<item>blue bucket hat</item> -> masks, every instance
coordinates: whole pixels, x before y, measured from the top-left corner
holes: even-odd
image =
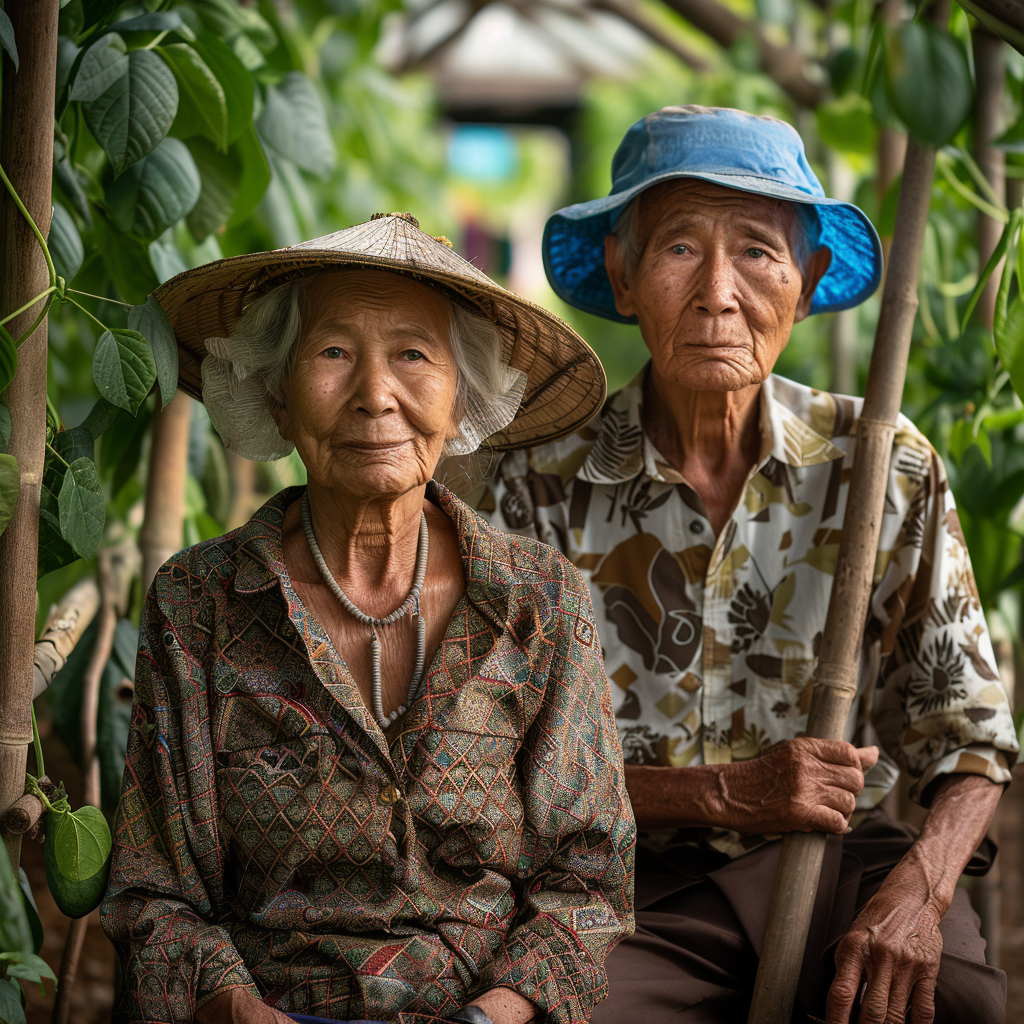
[[[882,251],[877,233],[867,217],[857,206],[825,197],[823,189],[807,161],[802,140],[794,128],[780,120],[726,108],[691,106],[666,107],[633,124],[619,146],[612,161],[612,190],[608,196],[561,209],[548,218],[543,239],[544,268],[555,292],[572,306],[611,320],[635,324],[636,318],[619,315],[604,264],[604,240],[629,202],[643,191],[663,181],[681,178],[696,178],[741,191],[755,193],[812,207],[817,218],[802,218],[805,224],[818,220],[817,237],[809,238],[813,247],[826,246],[832,251],[832,263],[813,294],[810,313],[839,311],[857,305],[876,290],[882,274]]]

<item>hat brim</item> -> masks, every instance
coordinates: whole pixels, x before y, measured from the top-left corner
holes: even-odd
[[[394,272],[439,285],[465,298],[498,327],[502,339],[503,361],[527,374],[528,381],[519,411],[512,422],[486,440],[488,447],[502,451],[554,441],[583,427],[599,412],[606,395],[606,378],[598,357],[582,338],[557,316],[497,285],[468,264],[471,274],[431,268],[384,256],[305,246],[227,258],[178,274],[153,292],[168,316],[177,338],[179,353],[179,388],[202,401],[201,363],[207,355],[206,338],[230,336],[253,296],[288,280],[324,269],[355,267]]]
[[[734,189],[815,207],[821,224],[820,245],[829,247],[833,256],[828,270],[818,284],[811,302],[810,313],[835,312],[858,305],[876,291],[882,275],[882,247],[876,231],[864,213],[852,204],[804,192],[771,179],[716,170],[698,171],[669,171],[650,178],[628,190],[559,210],[548,219],[543,236],[543,263],[553,290],[570,305],[592,314],[621,323],[636,323],[636,317],[622,316],[615,308],[614,297],[604,264],[604,239],[611,231],[617,214],[640,193],[664,181],[683,178],[695,178]]]

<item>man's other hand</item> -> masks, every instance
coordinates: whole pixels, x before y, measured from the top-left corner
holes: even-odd
[[[719,778],[720,820],[714,823],[745,833],[823,832],[841,834],[846,830],[856,806],[856,798],[863,790],[865,773],[877,762],[879,754],[877,747],[856,748],[848,742],[803,738],[779,743],[757,758],[723,766]]]

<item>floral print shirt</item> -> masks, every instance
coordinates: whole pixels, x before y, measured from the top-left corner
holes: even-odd
[[[762,385],[760,408],[761,454],[732,517],[716,538],[697,494],[654,448],[640,426],[644,371],[608,401],[602,413],[582,432],[539,449],[509,453],[476,503],[495,525],[559,546],[577,565],[590,585],[626,763],[678,766],[746,759],[804,731],[844,518],[861,400],[819,392],[773,375]],[[1019,748],[942,461],[919,431],[903,416],[896,435],[860,672],[858,710],[849,723],[848,738],[859,745],[877,743],[884,751],[859,800],[861,812],[876,804],[893,786],[901,769],[911,774],[915,799],[926,800],[929,785],[946,773],[976,773],[1005,784]],[[764,840],[719,829],[642,836],[645,843],[699,842],[736,856]]]
[[[615,942],[632,928],[632,880],[635,828],[623,781],[621,753],[587,588],[576,569],[556,550],[494,530],[449,492],[432,484],[427,494],[455,521],[467,587],[408,712],[382,734],[324,630],[297,598],[282,558],[281,532],[285,509],[302,494],[296,487],[271,499],[245,527],[176,555],[158,573],[143,614],[128,757],[115,829],[113,865],[101,919],[122,960],[124,983],[115,1021],[193,1022],[196,1008],[229,987],[245,986],[278,1010],[341,1019],[430,1022],[496,985],[512,988],[539,1006],[544,1021],[583,1024],[606,993],[605,958]]]

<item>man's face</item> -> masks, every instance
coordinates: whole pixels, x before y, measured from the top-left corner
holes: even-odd
[[[814,289],[828,267],[832,255],[827,248],[820,249],[799,265],[795,248],[800,228],[792,204],[687,178],[654,186],[640,196],[636,222],[638,254],[634,268],[624,267],[617,238],[606,238],[606,264],[620,314],[637,316],[641,333],[659,376],[692,390],[732,391],[762,382],[769,374],[789,338],[793,323],[807,316]]]

